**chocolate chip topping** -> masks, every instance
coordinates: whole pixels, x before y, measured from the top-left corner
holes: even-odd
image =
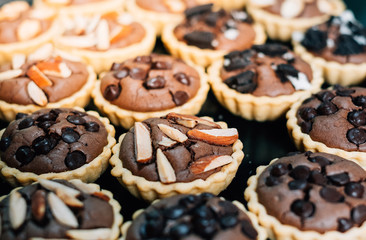
[[[200,195],[180,195],[164,199],[150,206],[140,215],[135,219],[126,234],[126,240],[133,239],[139,240],[150,239],[182,239],[187,238],[202,239],[216,239],[216,236],[220,236],[220,239],[233,239],[242,240],[257,239],[258,233],[252,224],[248,216],[234,204],[228,201],[221,199],[210,194],[205,193]]]
[[[36,112],[24,118],[16,120],[9,125],[1,138],[0,144],[1,158],[8,166],[17,168],[21,171],[39,174],[54,172],[62,172],[78,168],[91,161],[100,154],[107,143],[107,132],[103,124],[96,117],[71,109],[45,109]]]
[[[298,228],[303,231],[313,230],[322,233],[335,230],[343,232],[347,231],[353,227],[360,227],[366,220],[366,195],[364,190],[366,186],[366,172],[359,166],[353,162],[344,159],[337,156],[324,153],[315,153],[307,152],[280,158],[264,170],[259,177],[257,186],[258,200],[265,207],[268,214],[278,219],[281,223],[290,225]],[[273,179],[276,183],[271,182],[267,179]]]

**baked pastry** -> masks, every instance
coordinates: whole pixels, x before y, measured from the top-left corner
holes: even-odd
[[[58,34],[59,29],[59,25],[56,19],[56,13],[53,11],[44,11],[44,9],[37,9],[31,8],[27,2],[23,1],[12,1],[0,7],[0,64],[7,61],[10,61],[13,55],[17,53],[28,54],[32,52],[42,45],[52,40],[53,36]]]
[[[199,195],[181,195],[175,196],[158,201],[143,211],[136,212],[132,223],[130,222],[125,223],[122,229],[123,240],[139,240],[156,238],[163,239],[193,239],[201,240],[205,239],[220,240],[234,239],[239,240],[265,240],[267,236],[265,231],[254,219],[252,213],[248,212],[242,204],[236,201],[232,202],[220,198],[208,193],[203,193]]]
[[[342,0],[310,0],[312,1],[304,0],[248,0],[247,7],[248,11],[256,21],[262,24],[271,39],[275,39],[283,41],[289,41],[293,32],[298,31],[302,32],[313,26],[327,21],[331,15],[338,15],[345,10],[345,6]]]
[[[366,77],[366,28],[359,22],[355,19],[353,14],[349,9],[337,17],[333,17],[325,23],[313,27],[307,30],[304,34],[300,33],[294,34],[294,45],[295,52],[302,56],[304,60],[314,63],[323,69],[325,79],[328,83],[346,85],[357,84],[363,81]]]
[[[100,189],[99,185],[93,184],[87,184],[79,180],[49,180],[41,179],[40,182],[21,188],[16,188],[10,194],[0,198],[0,224],[2,231],[0,235],[2,240],[49,239],[71,239],[88,240],[95,239],[116,240],[120,234],[120,226],[122,223],[122,217],[120,213],[121,208],[118,202],[114,200],[111,192]]]
[[[288,120],[287,127],[298,149],[303,149],[318,152],[325,152],[334,154],[355,161],[366,169],[366,137],[365,124],[366,120],[365,103],[366,89],[360,87],[346,88],[339,86],[335,86],[334,89],[323,90],[313,95],[309,98],[301,100],[293,105],[287,115]]]
[[[147,22],[141,22],[135,21],[133,17],[127,13],[121,13],[117,11],[114,11],[102,14],[78,15],[63,15],[62,20],[64,31],[53,39],[56,47],[61,49],[74,55],[83,58],[86,62],[92,66],[97,73],[108,70],[114,61],[122,61],[136,56],[150,53],[154,47],[156,38],[154,28]]]
[[[148,56],[141,56],[118,63],[113,64],[110,71],[103,74],[101,80],[97,82],[92,94],[94,99],[95,104],[101,112],[105,113],[114,125],[121,125],[127,129],[133,126],[134,122],[138,121],[142,121],[148,118],[164,116],[170,112],[175,112],[185,114],[197,114],[205,101],[209,87],[204,69],[190,64],[189,65],[173,57],[165,55],[152,54]]]
[[[158,198],[163,198],[178,194],[210,192],[217,194],[227,187],[234,177],[244,155],[242,151],[243,146],[238,137],[238,131],[234,128],[227,128],[226,124],[222,122],[215,123],[209,118],[200,118],[192,116],[170,113],[165,117],[148,119],[142,122],[136,122],[134,127],[120,137],[119,142],[113,149],[113,155],[110,162],[113,167],[111,172],[134,196],[142,198],[148,201],[152,201]]]
[[[249,211],[255,214],[260,225],[267,229],[274,239],[300,240],[304,239],[321,240],[339,240],[350,239],[359,240],[364,239],[366,228],[366,171],[353,162],[332,154],[307,152],[305,153],[292,154],[272,161],[269,166],[262,166],[257,169],[257,174],[249,178],[248,187],[245,192],[245,197],[248,202]]]
[[[182,58],[184,60],[188,60],[202,66],[208,66],[215,60],[219,59],[230,51],[239,50],[243,50],[249,48],[254,44],[263,44],[266,40],[266,36],[261,25],[253,23],[252,19],[245,11],[239,10],[233,10],[228,12],[223,9],[219,10],[213,7],[213,4],[207,4],[185,10],[185,20],[178,24],[173,23],[165,27],[162,36],[162,41],[169,52],[174,56]]]
[[[91,92],[96,80],[96,75],[91,67],[87,65],[80,59],[53,48],[49,42],[27,56],[23,54],[14,54],[11,60],[0,65],[0,119],[8,121],[14,120],[18,112],[27,113],[31,113],[45,107],[51,108],[64,107],[84,107],[89,103]]]
[[[57,109],[42,109],[30,115],[19,113],[16,120],[10,123],[8,127],[0,131],[0,164],[1,176],[13,186],[20,185],[27,185],[40,179],[80,179],[86,182],[93,182],[106,170],[111,153],[111,148],[115,145],[115,141],[114,137],[115,131],[113,127],[106,118],[101,118],[95,111],[84,112],[81,108],[73,109],[59,108]]]
[[[266,44],[264,45],[255,45],[251,48],[242,52],[236,51],[230,53],[224,56],[224,58],[213,63],[209,70],[209,79],[214,93],[219,102],[231,112],[244,118],[250,120],[264,121],[276,119],[285,113],[290,107],[295,102],[302,96],[309,92],[319,90],[323,81],[321,75],[321,71],[313,65],[309,65],[285,46],[277,44]]]

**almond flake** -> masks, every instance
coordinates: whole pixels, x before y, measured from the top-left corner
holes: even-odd
[[[162,140],[158,143],[159,145],[167,147],[171,147],[177,143],[177,142],[171,139],[164,136],[162,136]]]
[[[48,86],[52,86],[53,84],[50,79],[41,72],[39,68],[35,65],[34,65],[28,69],[27,74],[29,78],[33,81],[41,88],[48,87]]]
[[[305,6],[305,4],[303,0],[286,0],[282,3],[280,11],[282,17],[286,18],[291,19],[289,18],[294,18],[299,15],[303,10]]]
[[[237,129],[233,128],[228,128],[230,129],[221,129],[201,130],[195,129],[188,131],[187,135],[191,138],[194,139],[203,141],[212,144],[219,145],[223,145],[225,146],[233,144],[238,138],[238,133]]]
[[[12,68],[15,69],[20,69],[23,64],[24,64],[26,60],[26,56],[23,54],[14,54],[12,58]]]
[[[217,128],[221,128],[219,125],[211,121],[206,120],[195,116],[179,114],[175,113],[170,113],[167,115],[167,119],[172,120],[182,125],[187,127],[192,128],[198,124],[202,124],[208,126],[214,127]],[[194,124],[190,121],[194,121],[196,124]],[[182,120],[187,120],[185,121]],[[184,125],[185,124],[187,125]],[[190,127],[191,126],[193,127]]]
[[[132,15],[127,13],[123,13],[123,14],[118,16],[117,18],[117,22],[120,24],[124,25],[128,25],[132,24],[134,20]]]
[[[53,53],[53,56],[56,57],[57,57],[57,56],[67,60],[77,62],[81,62],[82,60],[81,58],[70,54],[61,50],[57,49],[55,49]]]
[[[66,235],[72,239],[87,240],[105,240],[110,239],[112,233],[111,229],[107,228],[98,228],[100,229],[82,230],[68,230],[66,233]]]
[[[40,105],[38,106],[43,106],[47,105],[48,101],[48,100],[44,92],[32,81],[28,83],[27,87],[27,91],[29,96],[35,104]]]
[[[31,209],[33,218],[38,222],[41,222],[43,219],[45,215],[46,211],[46,191],[44,190],[38,190],[32,195],[31,202]]]
[[[74,214],[73,213],[58,196],[52,192],[51,191],[48,195],[48,202],[52,213],[55,218],[58,222],[62,224],[73,228],[77,228],[79,224]]]
[[[108,22],[104,19],[102,19],[99,23],[96,29],[97,45],[96,45],[98,50],[107,50],[110,46],[109,33],[109,29]]]
[[[131,26],[127,26],[121,27],[119,25],[117,29],[117,27],[111,32],[110,39],[110,43],[112,43],[112,44],[119,41],[120,40],[124,38],[130,34],[132,30],[132,28]]]
[[[17,69],[13,70],[9,70],[2,72],[0,72],[0,81],[6,80],[13,79],[20,76],[21,74],[22,76],[23,71],[20,69]]]
[[[28,55],[28,61],[40,61],[48,59],[52,54],[53,52],[53,45],[50,43],[48,43],[39,48],[35,51],[32,54]]]
[[[43,73],[48,75],[57,77],[64,78],[70,77],[72,73],[69,67],[63,62],[41,62],[36,65]]]
[[[184,2],[180,0],[164,0],[164,4],[169,8],[171,12],[176,13],[182,13],[186,8],[186,6]]]
[[[30,12],[30,18],[41,20],[48,20],[54,17],[56,13],[55,10],[54,10],[50,8],[40,7],[41,8],[33,9]]]
[[[39,20],[26,19],[20,23],[17,29],[17,37],[19,41],[25,41],[33,38],[37,36],[41,31],[41,25]]]
[[[318,0],[317,2],[317,6],[320,11],[321,12],[326,14],[330,14],[335,10],[335,6],[333,5],[332,4],[329,0]]]
[[[253,5],[260,7],[264,7],[269,6],[275,4],[275,0],[250,0],[250,3]]]
[[[140,122],[136,122],[134,126],[135,146],[136,161],[140,163],[145,163],[151,160],[153,154],[152,151],[152,144],[150,135],[150,131],[146,128],[144,124]]]
[[[156,157],[156,161],[159,177],[161,182],[166,183],[172,183],[176,181],[176,177],[175,172],[169,161],[161,149],[157,149]]]
[[[57,189],[56,191],[56,195],[67,205],[71,207],[78,208],[82,208],[84,205],[80,200],[74,197],[69,195],[69,194],[65,192],[61,189]]]
[[[192,164],[190,167],[191,172],[195,174],[198,174],[206,172],[228,164],[232,162],[233,158],[230,156],[207,156],[199,159],[193,163]]]
[[[28,3],[24,1],[14,1],[6,4],[1,8],[1,12],[5,17],[6,18],[11,20],[19,18],[20,14],[23,12],[27,11],[30,7]]]
[[[188,138],[188,137],[177,129],[176,129],[165,124],[158,124],[159,129],[166,135],[170,138],[174,140],[182,143],[185,142]]]
[[[85,33],[86,31],[85,32],[87,25],[87,20],[86,18],[79,15],[76,15],[74,18],[75,28],[74,26],[74,31],[75,35],[81,35]]]
[[[40,179],[39,182],[42,186],[43,187],[51,191],[56,192],[56,191],[61,189],[63,192],[70,196],[75,197],[79,196],[80,195],[80,191],[77,190],[69,187],[63,184],[53,181],[45,179]]]
[[[24,222],[26,217],[27,209],[27,205],[26,201],[18,191],[14,191],[10,194],[9,205],[9,216],[11,225],[14,230],[17,230]]]
[[[71,183],[77,188],[84,193],[88,194],[92,194],[100,191],[100,189],[99,185],[93,184],[88,184],[83,182],[79,180],[70,180]]]
[[[88,48],[92,47],[96,45],[96,40],[94,36],[95,35],[90,34],[89,35],[77,36],[63,36],[58,39],[59,42],[64,45],[72,47],[81,48]]]
[[[109,202],[110,198],[110,197],[105,194],[101,192],[94,192],[92,195],[99,198],[104,201]]]
[[[90,20],[85,29],[85,32],[88,34],[94,32],[100,21],[101,16],[99,15],[97,15],[90,19]]]

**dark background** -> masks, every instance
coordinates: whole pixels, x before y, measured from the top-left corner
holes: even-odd
[[[219,195],[231,200],[237,200],[244,203],[243,193],[247,185],[246,183],[249,176],[253,175],[257,166],[267,164],[274,158],[283,156],[290,152],[297,151],[287,133],[286,120],[284,117],[275,121],[262,123],[245,120],[235,116],[219,105],[211,90],[201,111],[198,116],[208,116],[212,117],[217,121],[223,121],[227,122],[229,127],[233,127],[238,129],[240,138],[244,145],[243,149],[245,156],[235,178],[228,188]],[[145,208],[148,204],[141,200],[136,199],[126,190],[120,185],[116,178],[110,175],[110,168],[95,182],[100,184],[103,189],[109,190],[113,193],[115,198],[119,201],[122,207],[122,214],[125,220],[130,220],[133,212],[140,208]],[[350,0],[345,1],[348,7],[353,10],[357,18],[366,26],[366,2],[363,0]],[[4,181],[0,179],[0,196],[9,193],[12,188]],[[158,40],[154,51],[158,52],[167,53],[166,52],[160,40]],[[116,127],[116,138],[126,131],[120,127]],[[90,103],[85,110],[96,110],[94,104]],[[0,120],[0,129],[4,128],[9,124]],[[8,0],[0,0],[0,5],[10,1]]]

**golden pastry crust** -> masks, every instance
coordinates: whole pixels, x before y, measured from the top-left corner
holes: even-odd
[[[96,82],[92,95],[95,104],[101,112],[107,115],[111,122],[115,125],[119,125],[127,129],[131,128],[135,122],[139,122],[149,118],[160,117],[166,115],[171,112],[174,112],[182,114],[194,115],[198,113],[206,99],[209,88],[207,76],[202,68],[189,63],[188,64],[193,67],[199,73],[200,79],[200,87],[196,95],[183,105],[175,107],[175,108],[158,111],[150,112],[139,112],[122,109],[117,106],[112,104],[104,98],[100,90],[100,80]],[[101,73],[101,78],[103,75]]]
[[[297,91],[290,95],[285,95],[274,97],[269,97],[265,96],[257,97],[250,94],[242,94],[233,89],[229,88],[222,80],[220,76],[220,70],[224,64],[222,59],[213,63],[208,70],[210,84],[215,95],[219,102],[232,113],[248,120],[265,121],[277,119],[287,111],[291,105],[304,95],[306,95],[310,92],[315,92],[320,89],[323,82],[322,73],[315,65],[311,65],[313,73],[313,79],[311,82],[312,89],[304,91]]]
[[[111,150],[116,143],[115,137],[115,131],[114,127],[110,124],[108,119],[101,117],[97,112],[93,111],[89,111],[85,113],[93,116],[98,118],[104,125],[108,133],[107,140],[108,142],[106,146],[104,146],[103,150],[95,159],[79,168],[72,170],[64,172],[56,173],[37,174],[29,172],[23,172],[15,168],[9,167],[5,162],[0,159],[0,175],[8,182],[13,186],[25,186],[38,181],[39,178],[46,179],[65,179],[63,180],[79,179],[85,182],[93,182],[99,178],[102,173],[106,170],[108,166],[108,162],[112,152]],[[83,108],[74,108],[79,111],[85,112]],[[0,139],[4,132],[5,129],[0,131]]]
[[[0,100],[0,119],[4,120],[9,122],[15,119],[17,113],[21,112],[29,114],[43,108],[60,108],[85,107],[89,103],[93,87],[96,81],[96,75],[94,71],[91,66],[88,66],[88,77],[87,81],[81,89],[69,97],[63,99],[57,102],[52,103],[48,103],[46,106],[42,107],[34,104],[28,105],[23,105],[8,103],[4,101]]]
[[[199,179],[187,183],[179,182],[181,183],[164,184],[160,182],[149,181],[142,177],[133,175],[130,170],[124,168],[122,162],[119,158],[121,144],[124,138],[125,134],[120,136],[118,144],[113,147],[113,155],[110,161],[112,168],[111,174],[118,179],[119,182],[134,196],[151,202],[156,199],[160,198],[164,198],[178,194],[195,194],[205,192],[209,192],[217,195],[229,185],[234,177],[240,164],[241,164],[244,154],[242,150],[243,146],[242,142],[238,139],[233,145],[233,154],[232,152],[233,161],[227,165],[222,167],[221,171],[213,174],[205,180]],[[223,128],[228,128],[225,122],[216,122]],[[212,118],[205,117],[206,120],[212,121]]]
[[[315,231],[302,231],[292,226],[283,224],[274,217],[269,215],[263,205],[259,203],[258,199],[258,195],[256,191],[258,179],[261,174],[268,166],[259,166],[256,171],[256,175],[249,178],[248,182],[248,186],[245,191],[244,196],[248,203],[248,208],[250,212],[254,213],[256,218],[260,225],[266,228],[271,239],[301,240],[342,240],[346,239],[359,240],[364,239],[364,233],[366,230],[366,222],[361,227],[357,228],[353,228],[348,231],[344,233],[336,231],[330,231],[323,234]],[[277,159],[271,161],[270,165],[274,163]]]
[[[227,10],[237,9],[241,9],[246,5],[247,1],[248,0],[229,0],[231,1],[223,0],[213,0],[214,4]]]

